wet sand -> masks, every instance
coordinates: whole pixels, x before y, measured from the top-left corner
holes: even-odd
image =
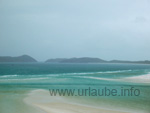
[[[106,109],[99,108],[91,106],[88,106],[80,104],[75,104],[70,102],[64,101],[66,100],[61,97],[53,97],[49,96],[49,92],[45,90],[35,90],[28,94],[28,95],[24,100],[24,102],[32,106],[37,108],[38,109],[47,113],[132,113],[130,112],[122,111]],[[43,112],[38,112],[41,113]]]

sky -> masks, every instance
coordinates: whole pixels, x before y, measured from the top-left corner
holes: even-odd
[[[82,57],[97,57],[106,60],[112,60],[116,59],[121,60],[150,60],[150,0],[0,0],[0,56],[19,56],[25,54],[29,55],[40,61],[44,61],[50,58],[59,58]]]

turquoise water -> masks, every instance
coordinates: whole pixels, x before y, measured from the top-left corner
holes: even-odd
[[[79,103],[84,103],[90,105],[99,106],[103,106],[112,109],[113,107],[117,107],[123,109],[135,110],[136,109],[141,112],[150,113],[150,82],[138,82],[139,77],[143,77],[143,75],[147,75],[148,79],[150,74],[150,65],[134,64],[61,64],[39,63],[0,63],[0,102],[1,110],[3,109],[2,113],[9,113],[9,111],[5,112],[7,107],[11,105],[10,110],[11,113],[14,108],[13,102],[20,104],[22,99],[27,92],[33,89],[45,89],[47,90],[52,88],[57,89],[78,89],[78,88],[82,89],[91,88],[98,89],[106,87],[109,89],[116,89],[120,91],[120,88],[129,88],[133,87],[140,90],[140,96],[80,96],[66,97],[74,102]],[[137,77],[137,79],[130,81],[123,79],[127,77]],[[12,101],[7,101],[8,98]],[[25,110],[23,113],[27,112]]]

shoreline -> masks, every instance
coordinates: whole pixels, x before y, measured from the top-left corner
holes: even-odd
[[[57,97],[59,96],[53,97],[53,98],[49,96],[49,92],[45,90],[41,89],[36,89],[38,90],[34,90],[30,92],[24,100],[25,103],[38,109],[39,109],[39,113],[44,113],[42,112],[51,113],[134,113],[133,111],[129,111],[119,110],[100,108],[92,106],[90,106],[82,104],[76,104],[69,102],[63,98],[61,97]],[[136,111],[135,113],[137,113]]]

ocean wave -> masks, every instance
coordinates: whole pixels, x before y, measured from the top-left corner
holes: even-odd
[[[58,75],[84,75],[97,74],[101,74],[105,73],[103,74],[108,73],[116,73],[129,72],[133,70],[120,70],[116,71],[104,71],[94,72],[90,72],[76,73],[63,73]]]
[[[0,75],[0,78],[5,78],[9,77],[7,78],[16,77],[36,77],[45,76],[43,77],[48,76],[61,76],[58,74],[42,74],[40,75]]]
[[[127,72],[138,71],[136,70],[119,70],[115,71],[103,71],[95,72],[91,72],[77,73],[64,73],[59,75],[85,75],[98,74],[105,74],[109,73],[107,74],[116,73],[122,73]]]
[[[1,76],[0,77],[1,78],[12,77],[16,77],[20,75],[3,75]]]
[[[107,78],[97,77],[82,76],[73,76],[76,77],[83,78],[92,79],[101,80],[105,80],[112,81],[116,79]]]
[[[15,79],[17,78],[11,79],[5,79],[5,80],[10,81],[15,81],[18,80],[16,81],[20,80],[18,81],[31,80],[38,80],[45,79],[49,79],[45,77],[43,78],[27,78]],[[4,80],[3,80],[3,81],[4,81]]]
[[[92,72],[86,72],[72,73],[64,73],[50,74],[42,74],[28,75],[16,75],[18,74],[10,75],[0,75],[0,78],[5,78],[9,77],[7,78],[11,77],[9,78],[14,77],[24,77],[22,76],[29,77],[40,77],[40,76],[44,77],[42,76],[47,77],[45,76],[52,77],[62,76],[77,75],[85,75],[100,74],[105,74],[109,73],[107,74],[115,73],[119,73],[133,71],[131,70],[119,70],[117,71],[106,71]]]
[[[103,80],[112,81],[126,82],[139,83],[150,83],[150,73],[147,74],[134,76],[128,77],[114,78],[105,78],[99,77],[85,76],[73,76],[75,77],[89,79]]]
[[[120,70],[116,71],[110,71],[100,72],[96,72],[99,73],[119,73],[133,71],[131,70]]]

